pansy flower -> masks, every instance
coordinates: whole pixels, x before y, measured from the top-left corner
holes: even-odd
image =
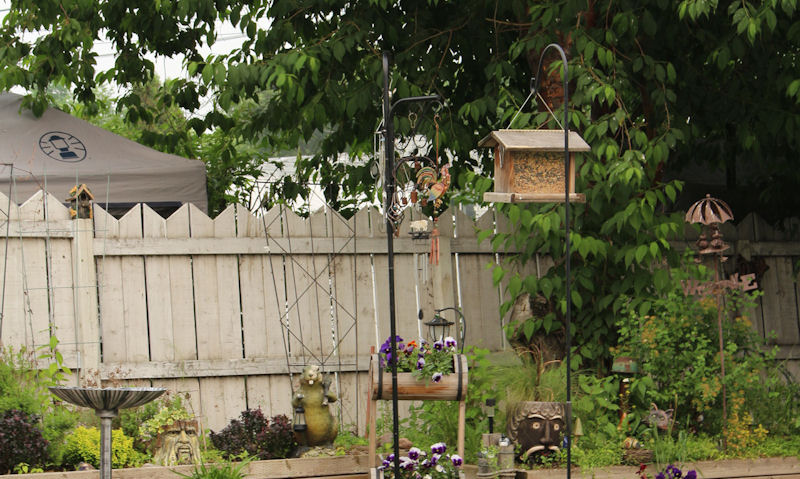
[[[446,444],[442,442],[434,443],[431,447],[431,452],[435,454],[443,454],[446,450]]]
[[[419,458],[421,452],[422,452],[419,448],[415,447],[411,447],[408,452],[408,456],[410,459],[415,460]]]

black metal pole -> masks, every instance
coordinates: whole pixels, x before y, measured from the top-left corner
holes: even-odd
[[[393,436],[394,468],[394,477],[400,477],[399,432],[399,420],[397,386],[397,356],[394,269],[393,247],[394,227],[387,214],[395,191],[394,176],[394,140],[393,117],[395,108],[402,103],[441,100],[440,96],[436,95],[404,98],[399,100],[392,105],[390,96],[389,83],[389,52],[384,52],[382,56],[383,74],[383,116],[385,147],[384,189],[384,215],[386,215],[389,302],[391,357]]]
[[[567,453],[566,478],[571,479],[571,436],[572,430],[571,401],[571,262],[570,223],[570,203],[569,199],[570,189],[569,121],[568,64],[565,52],[560,45],[554,43],[546,46],[541,55],[539,60],[535,78],[534,95],[538,90],[543,60],[546,53],[550,48],[556,49],[561,56],[563,68],[563,95],[564,121],[562,125],[564,132],[565,197],[565,280],[566,302],[565,320],[566,366],[566,429]]]

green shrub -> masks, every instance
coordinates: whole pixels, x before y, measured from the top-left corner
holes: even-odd
[[[18,410],[41,417],[40,427],[43,438],[49,442],[45,464],[60,465],[65,434],[75,426],[77,414],[67,407],[54,402],[54,396],[48,391],[48,386],[59,385],[71,372],[63,364],[63,359],[57,348],[58,340],[52,336],[50,343],[35,350],[23,348],[16,350],[10,347],[0,348],[0,412],[11,410]],[[49,365],[43,369],[38,369],[37,362]],[[25,461],[31,466],[31,461]]]
[[[67,437],[63,457],[65,466],[75,467],[81,462],[86,462],[99,469],[100,449],[100,431],[96,428],[86,428],[80,425]],[[114,429],[112,433],[112,468],[138,467],[144,463],[146,456],[136,450],[133,444],[133,439],[125,435],[121,429]]]
[[[639,405],[643,415],[651,401],[663,409],[673,408],[676,429],[694,429],[717,435],[722,428],[722,385],[720,373],[717,303],[713,296],[697,297],[684,295],[677,280],[694,278],[707,279],[709,273],[701,267],[686,271],[673,270],[675,288],[664,296],[640,303],[635,309],[624,303],[617,324],[620,336],[620,348],[633,354],[640,362],[643,378],[634,380],[631,386],[642,387],[644,378],[650,381],[642,398],[645,402]],[[776,351],[763,349],[764,341],[753,329],[744,312],[751,309],[754,296],[733,290],[726,295],[722,313],[725,320],[724,332],[726,384],[729,414],[731,410],[732,397],[739,396],[746,399],[742,409],[748,411],[766,406],[757,402],[766,399],[766,390],[779,387],[774,377],[760,375],[771,367]]]

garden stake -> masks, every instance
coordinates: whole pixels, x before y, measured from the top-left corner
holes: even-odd
[[[699,294],[710,291],[716,298],[718,317],[718,326],[723,419],[722,423],[723,433],[723,450],[727,448],[727,415],[724,354],[723,325],[723,293],[725,289],[740,289],[744,291],[755,289],[754,275],[746,275],[739,279],[738,275],[734,275],[731,280],[720,280],[719,264],[726,259],[721,254],[730,247],[722,239],[722,234],[719,230],[719,225],[734,218],[731,209],[724,201],[714,198],[707,194],[706,197],[696,202],[690,207],[685,216],[685,222],[704,225],[696,244],[700,255],[707,255],[713,259],[714,269],[714,282],[708,285],[684,284],[684,290],[688,294],[694,293]],[[707,241],[710,235],[711,241]]]
[[[571,405],[571,318],[572,312],[571,289],[571,252],[570,229],[570,205],[571,167],[569,143],[569,104],[568,85],[569,75],[566,54],[560,45],[553,43],[547,45],[541,53],[533,81],[530,93],[510,122],[507,128],[510,128],[521,111],[530,99],[538,93],[544,57],[551,48],[557,50],[562,60],[563,74],[564,119],[561,124],[564,135],[564,191],[565,251],[565,294],[566,298],[565,323],[566,402],[565,407],[565,438],[567,454],[566,459],[566,478],[571,479],[571,432],[572,428]],[[486,199],[489,193],[485,193],[484,200],[491,201],[516,202],[515,194],[510,194],[508,200]],[[545,200],[536,202],[557,202],[557,199],[549,197]],[[554,114],[555,121],[560,123]],[[518,200],[525,202],[522,198]]]

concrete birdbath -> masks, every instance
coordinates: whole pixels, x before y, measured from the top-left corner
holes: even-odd
[[[165,392],[165,388],[134,387],[130,388],[98,388],[76,387],[49,387],[51,393],[63,400],[75,405],[94,409],[96,414],[101,420],[100,479],[111,479],[111,444],[112,438],[111,431],[112,419],[118,415],[120,409],[136,407],[147,403],[157,398]]]

